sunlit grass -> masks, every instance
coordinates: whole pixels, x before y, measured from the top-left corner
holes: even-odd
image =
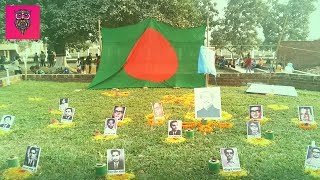
[[[197,131],[195,133],[195,139],[176,144],[164,143],[167,136],[167,122],[159,126],[148,126],[145,116],[151,113],[151,102],[160,101],[164,95],[180,95],[193,93],[193,89],[142,88],[122,89],[120,91],[130,92],[128,97],[115,97],[103,96],[102,93],[110,90],[87,90],[88,83],[64,83],[23,81],[18,84],[0,88],[0,115],[11,114],[16,116],[15,122],[10,133],[0,137],[0,171],[4,170],[6,166],[5,160],[12,155],[18,156],[22,164],[27,145],[38,145],[42,148],[39,173],[31,179],[94,179],[95,172],[94,167],[98,157],[98,152],[103,153],[109,148],[124,148],[126,155],[126,171],[135,173],[136,179],[223,179],[218,175],[213,175],[208,172],[207,161],[213,156],[220,158],[219,149],[225,147],[234,147],[238,148],[241,166],[248,171],[247,179],[306,179],[311,178],[304,171],[304,162],[306,150],[311,141],[319,139],[319,130],[311,130],[307,131],[300,128],[290,120],[297,117],[297,105],[303,105],[314,106],[315,119],[319,121],[320,93],[298,90],[299,97],[257,95],[245,93],[246,87],[221,87],[222,109],[231,114],[233,127],[229,129],[216,129],[210,134],[205,135]],[[246,123],[245,119],[248,115],[248,105],[259,104],[264,105],[264,115],[270,119],[262,125],[262,131],[271,130],[275,131],[275,138],[269,146],[255,146],[246,142]],[[126,117],[131,118],[133,121],[118,128],[119,138],[106,141],[93,141],[92,133],[96,130],[103,132],[105,118],[111,116],[114,105],[123,105],[127,107]],[[70,98],[69,106],[76,108],[75,119],[75,126],[68,128],[47,128],[52,119],[60,119],[61,115],[49,112],[53,109],[58,109],[58,100],[62,97]],[[164,104],[165,113],[170,115],[169,119],[180,119],[184,121],[189,121],[184,118],[189,109],[181,104]],[[266,107],[271,104],[286,105],[290,109],[281,111],[275,111]]]

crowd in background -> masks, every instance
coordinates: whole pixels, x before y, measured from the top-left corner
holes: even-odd
[[[85,57],[79,57],[76,62],[76,66],[74,69],[70,66],[62,67],[58,67],[55,71],[55,73],[64,74],[77,73],[82,74],[86,73],[91,74],[92,72],[92,65],[95,64],[96,68],[95,72],[97,72],[99,67],[101,58],[100,55],[96,54],[95,57],[92,57],[92,53],[89,53],[89,55]],[[30,69],[30,71],[36,74],[45,74],[47,69],[55,66],[56,60],[56,54],[54,51],[48,50],[46,54],[44,51],[41,51],[39,55],[37,52],[33,55],[33,62],[29,69]],[[10,69],[14,70],[15,74],[15,75],[20,74],[22,74],[22,69],[20,65],[23,62],[18,54],[17,55],[13,57],[9,63],[8,65],[7,58],[5,55],[1,55],[0,58],[0,71],[10,67]]]
[[[257,59],[253,59],[249,53],[243,58],[238,57],[237,59],[233,58],[231,59],[227,59],[223,56],[216,56],[216,60],[215,61],[217,66],[222,69],[227,67],[230,68],[234,68],[237,66],[245,69],[246,73],[253,73],[257,67],[258,68],[264,70],[265,70],[270,73],[281,72],[289,73],[293,73],[294,69],[292,63],[288,63],[286,67],[284,67],[283,63],[273,60],[269,59],[265,60],[261,57]]]

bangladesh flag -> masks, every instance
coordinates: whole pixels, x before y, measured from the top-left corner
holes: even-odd
[[[120,88],[141,87],[183,87],[192,88],[205,86],[204,75],[198,74],[198,60],[200,48],[204,42],[205,26],[186,29],[178,29],[166,24],[158,22],[152,19],[148,19],[137,24],[118,28],[102,28],[102,47],[103,47],[99,69],[95,77],[89,86],[90,89]]]

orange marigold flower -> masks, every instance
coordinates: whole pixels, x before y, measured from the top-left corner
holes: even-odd
[[[196,127],[199,126],[200,123],[198,122],[182,122],[182,128],[185,129],[191,129]]]
[[[303,123],[299,123],[298,127],[305,130],[310,130],[317,129],[317,124],[313,124]]]
[[[224,129],[232,128],[233,127],[233,123],[229,122],[220,122],[215,125],[218,127],[223,129],[226,128]]]
[[[202,125],[199,127],[199,131],[202,133],[204,133],[204,134],[213,132],[213,128],[211,126],[207,125]]]

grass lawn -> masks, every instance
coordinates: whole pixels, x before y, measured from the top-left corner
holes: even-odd
[[[205,135],[196,131],[194,140],[178,144],[168,144],[163,142],[167,135],[167,123],[157,127],[149,127],[145,116],[152,112],[150,102],[160,101],[164,95],[180,95],[193,93],[193,89],[181,89],[151,88],[146,90],[141,88],[129,89],[120,89],[130,93],[128,97],[110,97],[101,95],[101,93],[109,90],[87,90],[88,83],[64,83],[23,81],[18,84],[0,88],[0,116],[7,114],[15,115],[16,119],[10,132],[4,136],[0,136],[0,171],[6,170],[6,159],[12,155],[16,155],[23,164],[26,147],[30,145],[37,145],[42,148],[39,173],[30,179],[95,179],[95,173],[94,166],[97,161],[98,153],[105,153],[106,149],[114,148],[125,149],[126,157],[126,172],[133,172],[137,179],[223,179],[222,175],[212,175],[208,173],[207,161],[213,156],[220,158],[219,148],[234,147],[238,149],[241,167],[247,170],[248,176],[244,179],[308,179],[313,178],[304,172],[304,164],[307,147],[313,139],[319,144],[319,130],[302,130],[291,122],[291,118],[297,118],[297,105],[314,106],[315,120],[320,120],[320,92],[298,90],[298,97],[255,95],[257,94],[245,94],[246,87],[221,87],[222,106],[223,110],[233,115],[232,121],[235,125],[230,129],[214,129],[213,133]],[[248,105],[259,104],[264,105],[264,116],[270,119],[262,127],[262,132],[271,129],[275,132],[275,138],[270,146],[254,146],[246,142],[246,123],[245,119],[248,115]],[[120,138],[107,141],[92,141],[92,133],[95,129],[103,132],[105,117],[111,117],[114,105],[123,105],[127,107],[126,116],[134,121],[118,128],[118,134]],[[63,97],[68,97],[70,101],[68,106],[76,108],[75,119],[75,127],[64,129],[54,129],[48,128],[51,119],[60,119],[61,115],[54,115],[49,113],[49,109],[58,109],[58,100]],[[189,108],[179,104],[164,104],[165,113],[170,115],[169,119],[179,119],[189,122],[184,117]],[[271,104],[286,105],[290,109],[281,111],[275,111],[266,107]],[[43,98],[39,101],[32,101],[28,99],[34,97]],[[74,91],[77,89],[84,89],[81,91]]]

